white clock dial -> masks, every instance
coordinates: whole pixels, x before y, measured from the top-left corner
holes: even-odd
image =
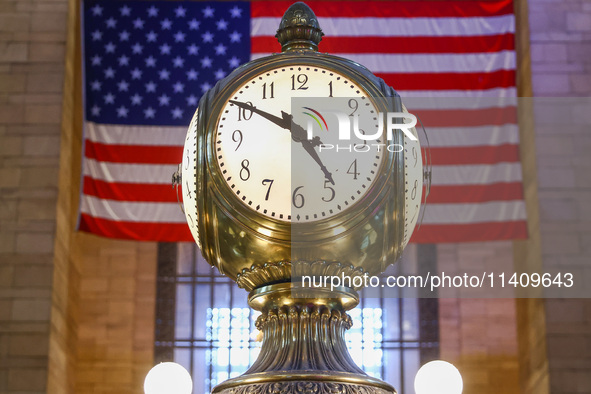
[[[404,234],[403,247],[407,245],[410,239],[419,218],[423,189],[423,165],[420,145],[418,139],[418,134],[415,128],[410,129],[417,140],[411,140],[408,136],[404,135],[404,146],[405,186],[405,213]],[[403,111],[408,112],[406,108],[403,105]]]
[[[293,65],[273,69],[252,78],[235,91],[222,110],[217,126],[214,148],[219,169],[228,186],[239,200],[251,209],[270,218],[287,222],[310,222],[325,219],[344,211],[364,198],[378,174],[378,170],[387,154],[385,147],[369,147],[370,143],[378,144],[383,141],[364,141],[354,136],[349,141],[340,141],[338,131],[334,128],[330,130],[312,114],[318,123],[316,133],[323,145],[314,145],[309,140],[298,137],[295,127],[290,129],[292,114],[295,123],[305,129],[308,125],[302,124],[301,115],[312,108],[292,106],[292,98],[345,98],[346,110],[372,122],[372,127],[377,128],[377,111],[372,101],[360,86],[348,78],[333,71],[319,67],[304,65]],[[353,149],[366,143],[369,149]],[[339,144],[346,148],[338,149]]]
[[[199,247],[201,248],[199,235],[198,224],[199,217],[197,211],[196,172],[195,173],[196,157],[197,128],[198,116],[198,109],[197,109],[190,124],[184,145],[183,158],[181,165],[182,167],[182,182],[183,206],[186,218],[191,232]]]

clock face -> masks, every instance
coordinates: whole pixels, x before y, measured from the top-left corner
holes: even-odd
[[[418,135],[415,128],[410,129],[417,140],[411,140],[406,134],[403,139],[404,149],[405,192],[404,196],[405,212],[405,218],[403,240],[403,247],[407,245],[414,230],[415,226],[419,219],[419,215],[423,192],[423,165],[420,145],[418,141]],[[403,106],[403,112],[408,112],[404,105]]]
[[[378,126],[378,112],[368,94],[356,83],[334,71],[310,65],[290,65],[269,70],[247,81],[234,92],[223,108],[217,124],[214,147],[218,168],[228,186],[241,203],[258,213],[273,219],[286,222],[312,222],[326,219],[345,211],[363,199],[371,187],[388,152],[381,138],[369,141],[356,137],[371,129],[375,134]],[[362,120],[359,134],[350,133],[350,140],[343,140],[339,134],[338,117],[314,105],[321,98],[334,98],[345,116],[353,121],[355,116]],[[317,139],[307,139],[308,130]]]
[[[198,222],[199,218],[197,210],[196,172],[195,171],[197,140],[197,125],[199,114],[197,109],[193,117],[188,130],[184,145],[183,159],[181,164],[182,168],[182,182],[183,206],[188,225],[191,232],[199,247],[201,248],[198,226]]]

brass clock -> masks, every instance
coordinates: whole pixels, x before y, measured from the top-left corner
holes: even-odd
[[[301,259],[335,261],[359,267],[370,273],[379,273],[399,258],[413,231],[419,217],[423,186],[423,171],[420,147],[414,128],[411,134],[389,129],[387,114],[406,111],[398,94],[364,67],[350,60],[317,52],[317,44],[322,34],[318,27],[299,28],[297,24],[311,22],[294,4],[292,19],[284,19],[277,35],[283,47],[282,53],[252,61],[236,69],[203,96],[188,131],[182,163],[183,201],[188,224],[206,260],[234,279],[252,270],[256,265]],[[321,99],[337,102],[341,117],[315,105]],[[349,120],[348,138],[343,140],[342,115]],[[277,281],[290,281],[290,276],[284,273]]]
[[[401,132],[396,133],[393,140],[387,140],[384,113],[403,111],[402,103],[394,91],[362,67],[344,59],[320,53],[295,51],[254,61],[236,70],[204,96],[188,132],[182,166],[184,204],[190,228],[200,244],[205,257],[218,267],[233,268],[236,275],[253,264],[292,259],[296,253],[298,258],[331,260],[347,257],[347,262],[356,265],[376,256],[370,249],[394,248],[391,255],[378,257],[370,271],[379,272],[390,260],[398,258],[416,223],[422,194],[423,175],[419,144]],[[337,118],[305,105],[321,98],[333,99],[342,104],[342,112],[352,120],[356,116],[366,122],[361,132],[374,135],[380,128],[384,135],[371,140],[352,132],[350,140],[342,141],[338,129],[326,130],[326,122]],[[391,238],[379,245],[349,231],[366,223],[374,233]],[[323,118],[313,137],[309,138],[302,116],[313,111]],[[205,221],[216,217],[216,223]],[[276,256],[269,256],[270,249]]]
[[[415,130],[403,126],[405,109],[397,93],[364,67],[350,60],[318,52],[317,44],[323,36],[313,12],[304,3],[295,3],[287,10],[277,33],[283,53],[252,61],[236,69],[202,97],[187,134],[182,163],[183,204],[188,224],[206,260],[250,292],[249,305],[263,312],[256,324],[265,334],[260,356],[246,374],[218,385],[212,392],[223,394],[297,392],[366,393],[384,394],[396,392],[390,385],[362,373],[347,353],[343,333],[352,324],[345,312],[359,301],[356,289],[342,287],[334,291],[323,288],[313,295],[295,296],[291,289],[301,274],[317,276],[377,274],[399,259],[417,223],[423,190],[423,171],[421,151]],[[392,125],[391,113],[399,115]]]

